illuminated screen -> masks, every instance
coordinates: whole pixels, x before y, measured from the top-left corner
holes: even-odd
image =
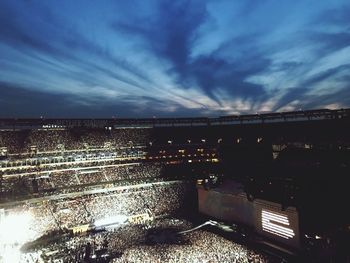
[[[274,212],[267,210],[262,209],[261,215],[262,225],[262,230],[281,237],[287,239],[293,238],[295,235],[294,230],[290,228],[290,224],[288,216],[283,214]]]

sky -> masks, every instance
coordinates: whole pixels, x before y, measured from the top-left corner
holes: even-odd
[[[0,117],[59,117],[63,118],[160,117],[214,116],[326,108],[333,109],[350,107],[350,0],[234,0],[158,0],[97,1],[79,0],[70,1],[34,0],[0,0]]]

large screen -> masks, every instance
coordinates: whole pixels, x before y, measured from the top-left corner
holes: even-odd
[[[261,215],[262,230],[278,236],[287,239],[294,238],[295,234],[294,230],[290,227],[290,224],[289,219],[287,215],[263,209],[262,208]]]
[[[288,245],[297,248],[299,247],[299,217],[296,208],[292,207],[289,207],[283,211],[280,204],[271,202],[264,200],[259,199],[254,201],[256,214],[256,229],[260,234],[277,241]]]
[[[199,212],[212,216],[215,218],[235,223],[241,223],[255,228],[256,232],[268,238],[287,245],[297,248],[299,247],[299,217],[296,208],[292,207],[283,210],[280,204],[259,199],[252,201],[247,200],[246,196],[241,194],[232,194],[225,192],[220,192],[220,189],[208,190],[198,187]]]

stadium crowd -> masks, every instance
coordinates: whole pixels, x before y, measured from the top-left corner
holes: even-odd
[[[0,191],[2,199],[13,199],[17,197],[23,196],[34,195],[39,196],[56,194],[63,191],[67,193],[71,191],[75,191],[83,186],[110,183],[117,185],[123,184],[126,181],[147,181],[147,179],[156,179],[162,182],[162,172],[163,166],[159,163],[131,163],[127,164],[85,167],[83,166],[76,167],[68,166],[65,170],[49,171],[42,171],[27,175],[21,175],[1,176],[0,172]]]
[[[22,252],[20,262],[82,262],[86,255],[86,245],[90,244],[94,256],[103,250],[113,258],[112,262],[265,262],[265,257],[207,231],[190,232],[183,236],[183,242],[175,244],[163,244],[147,245],[147,234],[150,229],[173,227],[179,230],[193,227],[188,221],[163,218],[177,216],[192,206],[188,198],[194,191],[193,184],[185,181],[165,181],[164,173],[165,167],[160,163],[140,163],[131,159],[123,163],[114,158],[119,157],[138,157],[141,150],[137,147],[147,145],[150,141],[150,129],[142,128],[118,129],[58,129],[0,130],[0,203],[19,200],[13,208],[7,207],[3,216],[22,219],[18,231],[22,232],[21,240],[0,240],[0,251],[18,249],[21,245],[45,238],[51,240],[34,249]],[[154,221],[143,225],[134,225],[128,221],[113,230],[98,232],[88,232],[84,234],[73,234],[76,228],[87,226],[90,230],[97,227],[97,223],[120,216],[128,218],[148,212]]]
[[[185,198],[188,192],[192,189],[190,183],[177,181],[171,182],[161,182],[127,186],[117,187],[109,191],[93,191],[80,195],[73,194],[59,198],[58,196],[38,202],[32,203],[27,202],[9,211],[12,214],[22,215],[28,212],[30,216],[30,222],[28,227],[32,232],[32,238],[34,239],[53,231],[69,229],[86,224],[93,224],[98,220],[120,215],[131,216],[137,214],[143,213],[147,210],[151,211],[154,216],[159,216],[170,215],[174,213],[185,204]]]
[[[125,263],[170,262],[176,263],[209,262],[225,262],[248,263],[269,262],[269,257],[258,252],[224,238],[206,230],[199,230],[180,235],[178,231],[189,229],[194,226],[186,220],[173,218],[161,218],[153,221],[145,225],[123,225],[113,229],[109,229],[101,232],[93,232],[82,235],[71,236],[57,242],[52,243],[45,247],[41,247],[34,251],[22,254],[22,262],[81,262],[88,257],[91,258],[108,258],[108,261],[97,261],[101,262]],[[167,240],[163,240],[156,244],[149,245],[149,234],[150,230],[157,230],[162,231],[165,229],[173,229],[172,234],[178,238],[178,242],[172,243]],[[87,246],[91,247],[91,251],[87,252]]]
[[[189,244],[176,244],[172,245],[166,244],[161,244],[153,246],[138,246],[127,249],[121,257],[113,259],[112,262],[116,263],[137,262],[161,262],[186,263],[199,262],[203,263],[226,262],[247,263],[254,262],[267,262],[267,257],[260,254],[241,245],[225,239],[213,233],[201,230],[200,230],[186,234]]]
[[[118,147],[122,146],[143,145],[149,143],[150,129],[144,128],[112,129],[93,128],[87,129],[80,128],[78,129],[43,129],[21,130],[0,130],[0,148],[6,147],[9,154],[21,154],[33,151],[40,152],[49,152],[69,150],[74,150],[92,148],[104,148],[114,146]]]

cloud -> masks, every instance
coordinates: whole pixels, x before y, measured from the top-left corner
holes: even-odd
[[[293,1],[281,4],[274,1],[267,1],[263,4],[258,4],[254,1],[199,1],[195,0],[165,1],[133,1],[121,2],[109,1],[88,3],[78,0],[73,3],[52,1],[42,2],[17,2],[4,0],[0,2],[0,73],[1,93],[0,100],[5,101],[0,107],[2,114],[38,114],[42,112],[58,116],[68,116],[74,112],[74,116],[111,116],[118,112],[129,116],[150,115],[165,116],[216,115],[272,111],[301,108],[308,109],[329,106],[349,107],[350,103],[344,96],[348,95],[349,85],[350,34],[349,17],[350,5],[344,0],[335,2],[326,0],[310,9],[305,1]],[[39,105],[46,100],[54,102],[57,98],[65,104],[65,109],[54,103]],[[25,105],[33,110],[16,107],[10,105]],[[26,92],[29,100],[24,102]]]
[[[142,40],[145,48],[149,49],[155,55],[170,62],[171,64],[171,71],[181,75],[185,75],[193,41],[195,41],[197,28],[207,19],[207,14],[204,2],[183,0],[174,2],[174,1],[160,1],[156,6],[156,12],[149,23],[139,23],[139,20],[135,21],[115,21],[110,25],[116,32],[125,34],[129,37],[139,36]]]
[[[128,101],[108,103],[99,106],[93,103],[89,103],[84,99],[78,96],[67,95],[63,94],[56,94],[32,90],[25,87],[14,86],[6,83],[0,83],[0,91],[1,95],[0,100],[3,109],[0,113],[0,117],[4,118],[7,117],[26,117],[39,118],[40,116],[56,118],[58,117],[77,118],[95,118],[100,117],[109,118],[113,116],[123,117],[132,116],[139,116],[139,113],[135,112],[132,104]]]
[[[231,45],[221,46],[211,54],[194,57],[190,56],[194,44],[197,39],[199,27],[210,18],[205,5],[194,1],[180,1],[175,3],[171,1],[159,5],[157,13],[158,17],[154,18],[152,22],[144,27],[144,25],[121,22],[114,22],[111,27],[118,32],[132,36],[139,36],[144,45],[156,56],[160,57],[160,59],[168,61],[170,65],[167,72],[175,75],[174,80],[177,84],[185,89],[191,87],[196,87],[202,90],[208,96],[219,104],[220,102],[215,94],[217,89],[223,89],[229,92],[233,96],[239,96],[246,97],[263,95],[264,91],[262,87],[245,81],[246,77],[257,72],[268,65],[268,61],[262,57],[257,56],[255,52],[244,57],[245,63],[238,61],[226,61],[221,53],[229,52],[237,46],[251,45],[253,37],[242,37],[238,39],[230,40]],[[176,18],[181,16],[181,20]],[[232,45],[233,41],[237,45]]]

